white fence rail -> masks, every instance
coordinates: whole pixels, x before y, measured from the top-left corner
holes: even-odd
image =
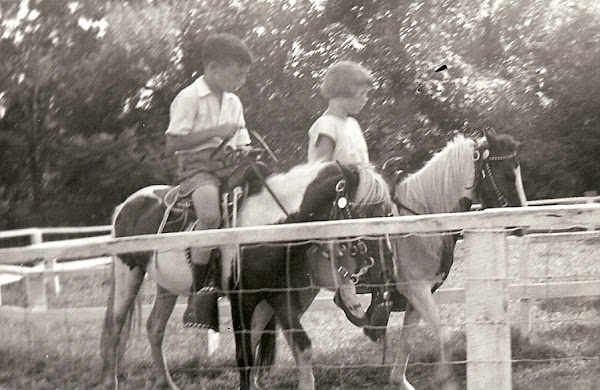
[[[506,209],[493,209],[472,213],[461,213],[322,222],[242,228],[131,237],[112,239],[103,237],[36,244],[28,247],[0,249],[0,264],[17,264],[48,259],[79,259],[139,251],[176,249],[192,246],[216,246],[225,242],[232,245],[268,242],[280,242],[355,236],[371,236],[413,234],[433,234],[450,231],[463,232],[466,257],[466,288],[446,292],[460,301],[464,299],[467,316],[467,382],[469,390],[490,389],[507,390],[511,388],[510,323],[508,316],[508,302],[509,298],[528,299],[551,296],[550,291],[562,291],[570,296],[600,296],[600,281],[584,282],[566,282],[549,287],[547,282],[542,285],[509,285],[507,274],[507,250],[506,236],[507,228],[522,228],[552,230],[577,227],[594,228],[600,226],[600,204],[583,205],[548,206]]]
[[[47,304],[45,285],[49,276],[54,275],[52,280],[55,293],[59,294],[61,289],[60,278],[60,273],[87,273],[107,266],[111,262],[110,258],[105,257],[98,259],[88,259],[77,261],[71,261],[67,264],[57,262],[58,259],[45,259],[41,262],[37,262],[32,266],[20,264],[20,265],[0,265],[0,306],[2,302],[1,286],[19,281],[25,277],[28,306],[34,310],[46,310]],[[28,228],[0,232],[0,244],[14,239],[25,238],[30,245],[42,244],[48,236],[56,238],[75,235],[88,236],[104,235],[103,238],[107,238],[111,230],[111,226],[74,227]]]

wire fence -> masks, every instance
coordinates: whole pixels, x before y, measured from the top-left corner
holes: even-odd
[[[509,306],[510,322],[513,327],[511,342],[512,381],[514,388],[563,388],[565,383],[574,388],[598,389],[600,346],[600,301],[597,295],[579,292],[579,282],[598,282],[600,278],[600,247],[593,233],[584,239],[539,242],[526,236],[508,238],[508,268],[505,276],[487,279],[515,286],[567,283],[565,298],[558,298],[552,289],[536,290],[535,298],[528,298],[528,334],[516,330],[523,323],[521,299],[511,297]],[[48,310],[53,312],[54,320],[50,321],[43,314],[23,310],[22,321],[13,321],[2,315],[3,347],[9,357],[4,362],[8,372],[26,372],[21,379],[8,382],[8,388],[92,388],[96,385],[90,373],[98,372],[99,348],[102,308],[106,300],[110,278],[107,268],[91,274],[61,277],[62,289],[58,295],[49,285],[47,292]],[[387,376],[393,364],[394,348],[402,322],[402,313],[392,313],[384,343],[373,343],[363,335],[362,330],[351,325],[331,301],[331,295],[322,293],[303,318],[303,323],[313,342],[314,350],[313,359],[318,386],[323,389],[354,388],[377,389],[388,388]],[[181,316],[185,300],[181,298],[168,327],[165,349],[174,377],[181,388],[234,389],[237,384],[231,321],[226,303],[221,304],[221,331],[220,346],[210,357],[198,349],[209,335],[182,327]],[[465,328],[472,323],[465,313],[463,289],[475,278],[467,276],[464,241],[459,241],[455,253],[455,263],[443,288],[460,299],[444,300],[440,291],[440,310],[444,325],[452,331],[450,356],[457,376],[466,384],[466,367],[468,363]],[[437,364],[433,358],[435,347],[431,342],[428,326],[421,326],[413,332],[414,351],[409,364],[409,380],[418,388],[435,388],[432,373]],[[150,367],[150,353],[144,332],[135,332],[130,341],[127,356],[128,385],[133,389],[147,384]],[[294,388],[296,367],[292,355],[286,347],[281,347],[271,374],[265,378],[266,388]],[[2,289],[4,305],[24,306],[25,283],[14,283]],[[147,280],[142,289],[143,302],[149,306],[156,294],[153,284]],[[523,274],[523,257],[527,262],[527,273]],[[286,344],[279,331],[280,346]],[[462,231],[453,230],[444,234],[456,234]]]

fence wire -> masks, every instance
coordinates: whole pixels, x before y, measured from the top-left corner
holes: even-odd
[[[47,291],[49,311],[53,312],[54,320],[45,320],[42,314],[25,312],[21,322],[9,320],[5,315],[0,322],[5,371],[21,374],[21,379],[8,382],[8,388],[62,388],[69,389],[90,388],[100,369],[99,345],[102,322],[102,308],[106,303],[110,281],[109,272],[96,272],[92,275],[60,276],[61,292],[55,295],[50,284]],[[520,299],[510,299],[510,324],[515,327],[524,323],[532,328],[527,337],[520,335],[515,328],[512,332],[513,380],[532,388],[540,379],[530,369],[542,370],[550,376],[569,377],[574,388],[581,384],[596,383],[600,373],[600,297],[582,297],[552,298],[550,289],[545,297],[530,300],[529,318],[525,321],[518,314]],[[301,320],[313,343],[313,363],[319,389],[354,388],[379,389],[386,385],[402,323],[402,313],[391,313],[385,342],[373,343],[363,335],[362,330],[350,324],[331,301],[332,295],[322,294],[317,309],[310,309]],[[173,376],[183,390],[197,388],[199,383],[206,389],[235,389],[238,382],[235,364],[235,350],[231,320],[227,306],[222,306],[220,347],[209,357],[203,348],[207,334],[182,327],[180,315],[186,299],[181,297],[176,311],[168,325],[164,348]],[[492,281],[504,281],[510,285],[540,283],[544,284],[600,280],[600,248],[596,241],[537,242],[526,237],[508,240],[509,269],[507,278],[487,278]],[[467,364],[465,328],[473,322],[466,321],[463,304],[459,302],[439,306],[443,324],[452,330],[449,343],[451,363],[458,377],[464,379]],[[411,327],[413,350],[408,370],[411,382],[425,384],[438,364],[433,357],[436,347],[431,341],[431,329],[425,325]],[[133,333],[129,342],[124,370],[128,372],[128,382],[131,389],[146,384],[152,371],[150,351],[144,329]],[[281,331],[277,329],[278,357],[264,380],[268,388],[294,388],[296,366]],[[443,288],[464,288],[471,278],[465,277],[463,244],[459,241],[455,254],[455,263]],[[2,287],[3,310],[9,305],[24,306],[24,282]],[[140,294],[145,305],[151,304],[156,295],[153,282],[149,280],[144,283]],[[291,245],[326,244],[330,240],[311,240],[285,244],[263,244],[271,246]],[[525,276],[518,266],[527,257],[527,272]],[[282,289],[256,289],[247,292],[282,292]],[[391,235],[390,240],[401,237],[434,235],[420,234]],[[284,290],[290,292],[311,289],[307,287]],[[363,240],[378,240],[380,237],[362,236]],[[449,231],[445,235],[463,234],[461,231]]]

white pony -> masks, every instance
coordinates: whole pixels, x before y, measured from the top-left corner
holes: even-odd
[[[511,136],[485,131],[485,138],[479,142],[459,135],[419,170],[393,186],[393,197],[401,215],[427,214],[469,211],[472,202],[479,202],[485,207],[526,206],[526,200],[521,179],[520,168],[516,155],[517,143]],[[395,255],[394,269],[396,288],[407,300],[399,348],[395,363],[390,375],[390,382],[397,383],[400,390],[414,390],[405,376],[410,353],[409,334],[422,317],[433,326],[439,348],[440,365],[436,375],[441,388],[452,389],[457,387],[445,355],[446,338],[432,293],[438,288],[446,277],[452,264],[456,237],[451,235],[410,235],[406,237],[395,237],[391,241]]]

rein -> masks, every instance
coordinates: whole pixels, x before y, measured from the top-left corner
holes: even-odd
[[[285,214],[286,218],[290,217],[289,213],[267,183],[266,179],[260,170],[256,166],[253,160],[244,156],[251,168],[257,176],[261,181],[263,185],[274,200],[278,206]],[[276,165],[280,164],[278,160],[263,138],[255,131],[249,131],[259,142],[267,152],[272,160]],[[214,158],[217,154],[223,150],[232,137],[230,136],[223,139],[218,147],[211,153],[210,158]]]
[[[405,205],[401,202],[394,200],[394,201],[399,209],[403,209],[414,215],[422,215],[422,214],[417,212]]]
[[[268,184],[265,177],[264,176],[256,166],[253,161],[249,161],[250,166],[251,168],[262,182],[262,184],[274,200],[278,206],[284,213],[286,216],[286,218],[289,218],[290,216],[289,212],[287,211],[279,199],[275,194]]]

